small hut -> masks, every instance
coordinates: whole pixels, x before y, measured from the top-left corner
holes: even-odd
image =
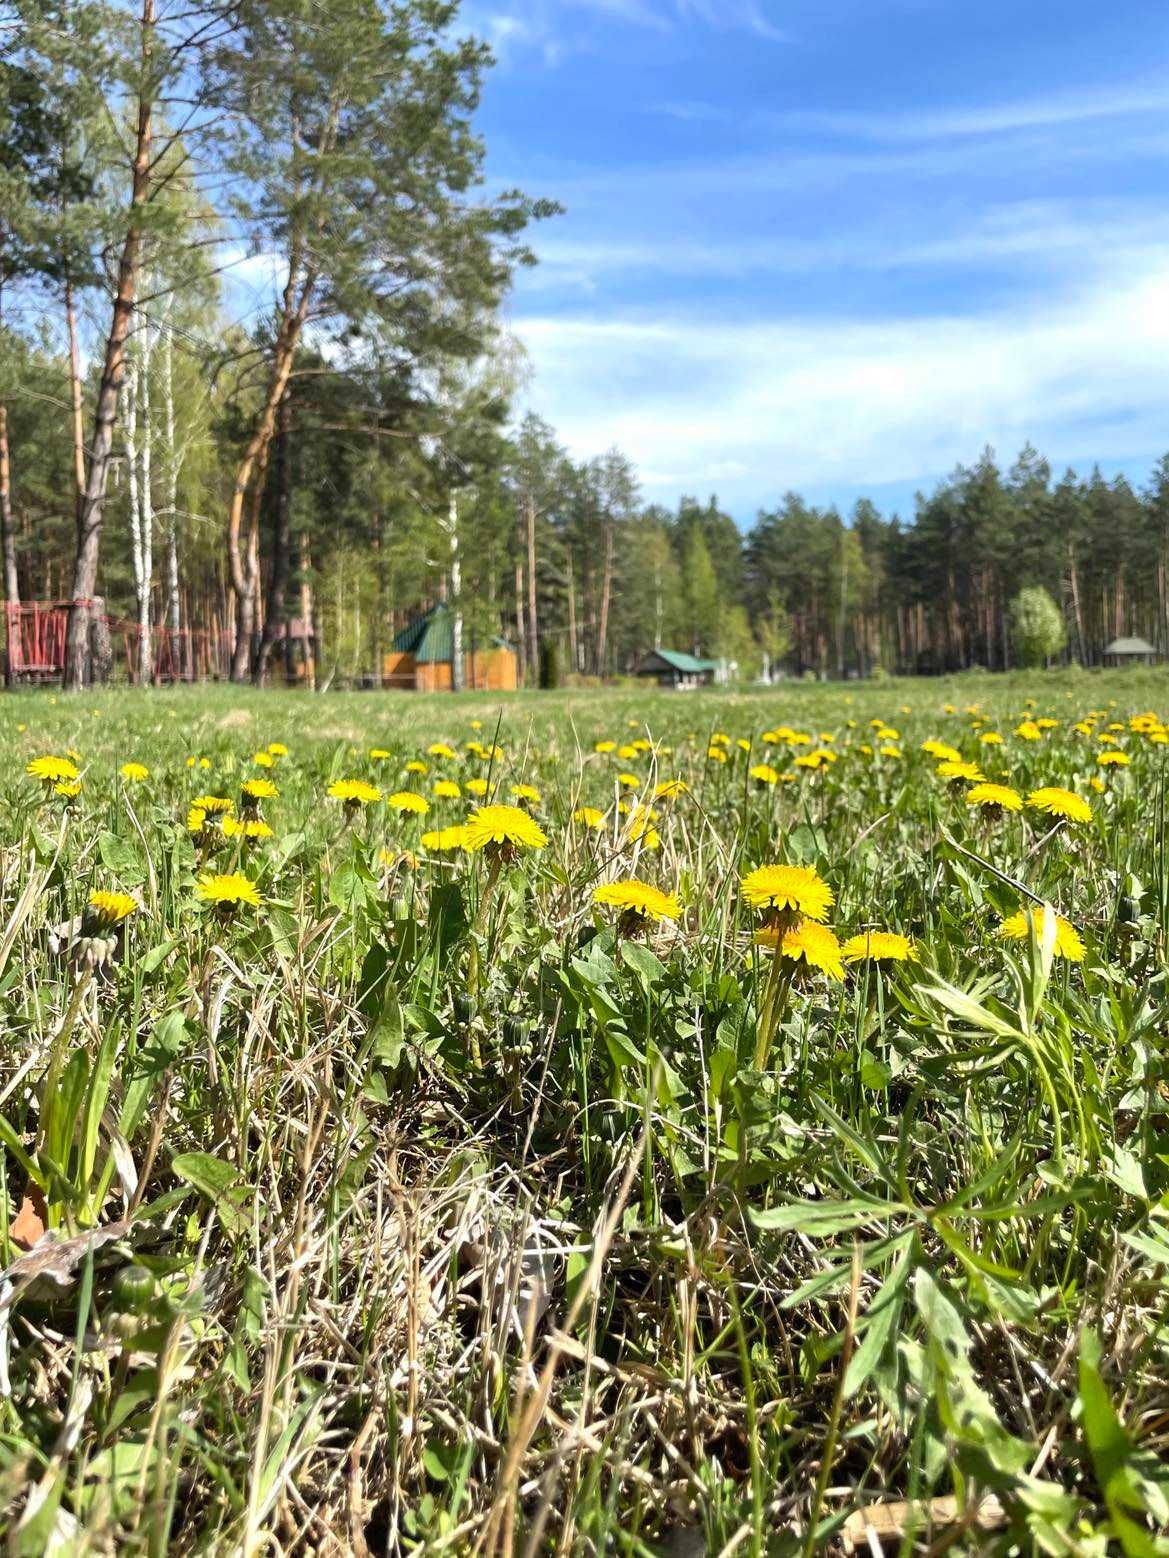
[[[1104,650],[1104,664],[1118,666],[1126,664],[1143,663],[1147,665],[1154,664],[1159,655],[1155,647],[1142,638],[1134,636],[1116,638]]]
[[[410,622],[395,638],[391,649],[384,654],[382,679],[384,687],[420,691],[451,691],[454,645],[453,616],[446,604],[441,602]],[[484,645],[463,629],[463,681],[468,690],[514,690],[517,685],[517,661],[515,652],[505,639],[493,635]]]
[[[644,656],[637,666],[635,673],[639,678],[653,678],[659,686],[676,690],[684,690],[711,684],[718,668],[716,661],[700,658],[684,652],[662,649],[657,649]]]

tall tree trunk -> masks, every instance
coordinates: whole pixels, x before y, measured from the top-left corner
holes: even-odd
[[[70,394],[70,408],[75,490],[75,508],[78,524],[80,524],[86,489],[86,467],[84,441],[83,395],[75,301],[71,281],[67,279],[64,286],[64,305],[67,328]]]
[[[569,644],[571,668],[575,675],[580,672],[576,608],[576,596],[573,559],[571,545],[567,552],[567,599]]]
[[[174,402],[173,359],[173,334],[170,317],[174,295],[167,299],[163,340],[163,384],[165,429],[167,457],[166,470],[167,485],[166,492],[166,622],[172,637],[172,677],[178,668],[174,658],[179,652],[177,638],[181,625],[178,538],[178,482],[181,461],[177,444]]]
[[[290,568],[291,458],[290,444],[292,420],[291,397],[286,391],[279,409],[276,454],[276,493],[272,549],[272,560],[266,616],[254,673],[254,681],[259,686],[266,680],[273,646],[277,638],[283,634],[286,644],[288,630],[286,597]]]
[[[311,578],[311,563],[309,538],[307,532],[303,532],[300,539],[298,562],[301,577],[300,584],[300,609],[303,634],[303,647],[306,689],[316,691],[316,660],[313,615],[313,596]]]
[[[232,683],[240,683],[250,679],[258,615],[259,579],[259,538],[261,511],[270,444],[266,441],[260,453],[252,486],[245,554],[241,566],[241,588],[235,589],[236,601],[235,639],[230,676]]]
[[[527,685],[527,656],[523,582],[523,564],[518,560],[515,565],[515,610],[517,641],[518,679],[521,686]]]
[[[250,640],[239,637],[246,623],[249,635],[255,620],[255,597],[248,604],[249,578],[240,544],[246,498],[254,476],[259,481],[275,430],[277,410],[285,394],[292,371],[295,354],[315,286],[315,276],[310,270],[301,279],[298,259],[294,243],[274,353],[273,366],[263,407],[237,468],[227,525],[227,549],[231,586],[236,599],[237,635],[230,676],[235,682],[246,678],[251,653]]]
[[[539,678],[539,641],[537,609],[536,534],[536,506],[532,495],[528,494],[525,501],[525,512],[528,598],[527,605],[527,623],[529,642],[528,657],[535,676]]]
[[[461,563],[459,545],[459,519],[457,493],[452,490],[449,501],[450,587],[452,626],[452,652],[451,685],[453,692],[461,692],[464,686],[462,597],[461,592]]]
[[[154,666],[151,609],[152,602],[154,509],[153,504],[153,434],[150,383],[151,362],[155,340],[153,328],[138,315],[139,321],[145,325],[146,334],[143,339],[140,396],[143,423],[142,432],[141,461],[142,579],[138,599],[139,648],[139,685],[146,685],[153,680]]]
[[[6,407],[0,402],[0,550],[2,550],[5,588],[5,682],[11,687],[15,679],[13,647],[13,608],[19,605],[20,599],[11,496],[10,456]]]
[[[141,45],[141,73],[128,223],[120,257],[111,324],[107,338],[91,436],[83,499],[78,514],[77,540],[65,653],[64,686],[72,690],[81,687],[91,675],[90,608],[96,592],[105,499],[120,389],[125,369],[125,345],[134,306],[142,237],[141,218],[150,193],[154,89],[152,79],[155,14],[155,0],[143,0],[140,21]]]
[[[1073,545],[1069,539],[1067,547],[1067,557],[1069,572],[1069,583],[1073,612],[1073,619],[1076,635],[1078,660],[1081,665],[1086,663],[1084,630],[1080,599],[1077,564]]]
[[[605,673],[609,611],[612,585],[614,541],[613,523],[610,517],[605,524],[605,546],[598,628],[597,633],[597,674],[602,677]]]

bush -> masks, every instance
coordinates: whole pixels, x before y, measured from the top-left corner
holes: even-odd
[[[1026,668],[1039,667],[1062,650],[1066,642],[1066,629],[1061,611],[1046,589],[1036,586],[1022,589],[1013,599],[1010,606],[1012,637],[1019,663]]]

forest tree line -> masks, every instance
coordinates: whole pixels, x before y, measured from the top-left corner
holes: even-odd
[[[467,647],[501,633],[516,646],[522,678],[621,675],[657,646],[732,662],[741,675],[1004,669],[1015,663],[1009,604],[1021,586],[1043,586],[1063,611],[1068,657],[1092,665],[1115,635],[1137,632],[1169,651],[1169,458],[1144,491],[1098,474],[1057,476],[1030,447],[1005,471],[989,451],[917,499],[913,515],[885,517],[866,499],[844,514],[788,494],[744,532],[713,496],[667,508],[644,501],[634,464],[618,450],[575,459],[541,419],[514,411],[524,367],[499,313],[518,267],[532,262],[527,229],[557,208],[517,192],[488,195],[474,116],[490,53],[459,30],[457,5],[444,0],[240,0],[214,5],[181,0],[0,0],[0,535],[6,599],[70,601],[67,683],[88,679],[96,606],[137,623],[141,677],[151,677],[159,629],[210,628],[229,639],[234,678],[270,677],[290,617],[313,624],[320,667],[344,678],[376,678],[394,633],[423,605],[446,599]]]

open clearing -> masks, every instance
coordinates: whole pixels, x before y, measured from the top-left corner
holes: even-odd
[[[781,687],[743,694],[628,692],[471,697],[254,694],[231,689],[15,695],[0,701],[6,764],[0,844],[0,1083],[5,1277],[0,1457],[12,1550],[427,1552],[1165,1551],[1169,1399],[1165,784],[1169,675],[1137,672]],[[518,808],[458,835],[470,812],[487,802]]]

